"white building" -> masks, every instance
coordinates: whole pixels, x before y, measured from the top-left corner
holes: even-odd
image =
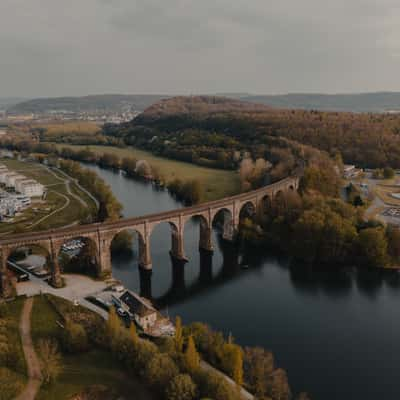
[[[24,176],[21,177],[16,179],[15,182],[15,188],[16,192],[22,193],[22,185],[25,183],[32,181],[32,179],[30,179]]]
[[[15,178],[21,176],[16,172],[8,172],[6,175],[5,179],[5,183],[6,187],[12,188],[14,187],[15,179]]]
[[[33,180],[28,180],[21,184],[21,194],[22,194],[29,197],[42,197],[44,193],[44,186],[41,184]]]
[[[26,177],[20,174],[16,174],[18,175],[13,175],[8,177],[7,187],[15,188],[16,187],[16,183],[17,181],[22,179],[26,179]]]
[[[6,168],[5,170],[1,170],[0,173],[0,182],[1,184],[5,184],[6,179],[6,175],[11,171],[8,171]]]

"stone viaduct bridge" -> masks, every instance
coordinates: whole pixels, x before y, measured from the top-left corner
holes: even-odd
[[[223,214],[223,238],[232,239],[239,226],[242,211],[250,208],[254,212],[259,212],[264,208],[267,201],[271,201],[281,193],[298,189],[299,177],[289,177],[278,182],[253,191],[198,205],[160,213],[108,222],[84,225],[68,228],[29,233],[9,235],[0,239],[0,296],[8,296],[11,286],[7,271],[7,261],[12,252],[19,248],[37,245],[47,250],[49,264],[51,271],[51,282],[53,286],[58,287],[62,285],[59,257],[63,244],[74,238],[84,238],[92,243],[94,250],[98,276],[106,276],[111,274],[111,244],[115,236],[119,233],[126,230],[136,232],[139,240],[139,262],[142,268],[151,269],[152,265],[150,243],[151,234],[155,226],[164,222],[169,223],[171,230],[171,254],[174,258],[184,260],[184,231],[185,223],[194,217],[200,218],[200,238],[199,249],[213,251],[212,238],[212,224],[217,214]]]

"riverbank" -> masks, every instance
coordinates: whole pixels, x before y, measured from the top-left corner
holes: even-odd
[[[150,164],[158,168],[169,182],[178,179],[183,181],[198,180],[204,188],[204,201],[209,201],[218,199],[232,195],[240,192],[240,187],[239,176],[235,171],[207,168],[188,163],[173,160],[156,156],[149,152],[137,149],[133,147],[121,148],[110,146],[105,146],[93,145],[87,146],[81,145],[57,144],[48,142],[54,144],[59,151],[63,148],[69,148],[76,151],[87,149],[100,156],[106,153],[112,154],[117,156],[121,159],[125,157],[131,157],[137,160],[145,160]]]

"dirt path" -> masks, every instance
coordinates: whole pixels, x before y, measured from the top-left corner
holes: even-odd
[[[34,298],[28,298],[25,302],[20,323],[20,332],[23,349],[28,369],[28,375],[29,379],[24,391],[15,400],[34,400],[41,384],[42,379],[39,360],[36,354],[31,337],[31,314]]]

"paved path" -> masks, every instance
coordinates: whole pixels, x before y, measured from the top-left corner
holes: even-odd
[[[24,391],[15,400],[34,400],[41,384],[42,378],[39,359],[36,354],[31,337],[31,314],[34,298],[28,298],[25,302],[22,313],[20,324],[20,333],[24,354],[28,369],[28,375],[29,379]]]
[[[55,168],[57,171],[75,183],[75,184],[79,189],[85,193],[92,199],[95,204],[98,210],[100,205],[98,199],[91,193],[83,187],[80,185],[78,180],[72,177],[60,169],[57,169]]]

